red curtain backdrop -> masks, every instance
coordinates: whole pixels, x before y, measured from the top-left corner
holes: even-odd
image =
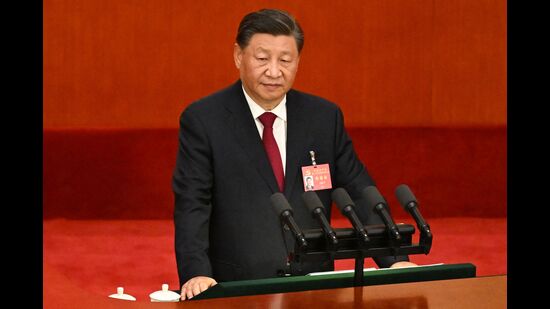
[[[174,128],[178,126],[178,114],[189,103],[235,81],[239,76],[232,59],[233,44],[238,24],[245,13],[265,7],[283,8],[294,14],[305,30],[305,43],[295,88],[325,97],[339,104],[345,113],[347,126],[506,126],[506,0],[468,0],[300,1],[275,1],[99,0],[44,0],[44,129],[102,128]]]

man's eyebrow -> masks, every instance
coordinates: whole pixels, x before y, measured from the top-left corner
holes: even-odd
[[[258,52],[264,52],[269,53],[270,51],[261,47],[258,47],[256,50],[256,52],[260,51]]]
[[[267,52],[265,53],[271,54],[271,50],[266,49],[262,47],[259,47],[254,51],[259,52]],[[291,52],[286,50],[281,52],[282,55],[286,55],[291,54]]]

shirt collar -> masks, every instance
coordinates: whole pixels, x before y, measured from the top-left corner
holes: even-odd
[[[256,119],[264,113],[266,112],[263,108],[254,101],[247,93],[243,86],[242,88],[247,102],[248,104],[254,119]],[[286,93],[285,95],[280,103],[272,110],[270,112],[274,113],[276,116],[286,122],[287,117],[286,112]]]

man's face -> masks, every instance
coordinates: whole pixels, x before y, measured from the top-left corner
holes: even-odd
[[[299,60],[299,55],[296,42],[293,36],[264,34],[260,33],[253,35],[245,48],[241,49],[238,44],[235,44],[234,55],[235,64],[240,71],[240,78],[247,93],[251,98],[265,109],[270,110],[276,106],[290,89],[294,81],[298,66]]]

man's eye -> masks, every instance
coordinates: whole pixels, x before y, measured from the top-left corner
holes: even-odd
[[[257,59],[261,61],[267,61],[267,58],[263,57],[258,57]]]

